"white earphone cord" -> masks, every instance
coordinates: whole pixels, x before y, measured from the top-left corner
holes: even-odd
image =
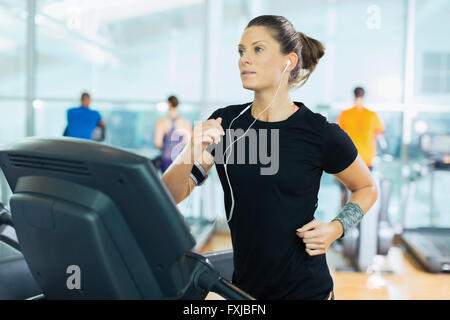
[[[282,78],[281,78],[277,89],[275,94],[270,103],[264,110],[260,112],[254,120],[241,137],[232,142],[225,150],[224,154],[226,155],[228,149],[235,143],[245,136],[248,131],[253,125],[257,120],[261,114],[267,110],[272,104],[281,86]],[[224,167],[227,180],[230,190],[231,197],[232,201],[232,204],[229,217],[226,222],[230,222],[233,215],[234,209],[234,199],[233,190],[229,178],[227,170],[227,162],[232,152],[232,149],[224,161]],[[231,135],[230,130],[232,123],[246,111],[253,106],[252,102],[248,107],[243,110],[239,115],[232,120],[230,124],[228,129],[229,135],[229,141],[231,141]],[[188,210],[191,211],[190,204],[191,191],[190,178],[188,178],[189,193],[189,197],[187,207]],[[283,72],[283,76],[287,68],[290,64],[289,60]],[[217,212],[214,221],[214,226],[217,220]]]
[[[235,143],[245,136],[249,130],[257,120],[261,114],[267,110],[272,104],[274,101],[281,86],[282,80],[283,77],[281,77],[278,88],[277,89],[275,94],[270,103],[264,110],[260,112],[254,120],[241,137],[240,137],[234,141],[226,148],[224,153],[226,154],[228,149]],[[227,170],[227,162],[232,152],[232,149],[224,161],[224,168],[226,176],[230,191],[232,203],[229,217],[226,222],[230,222],[233,215],[235,202],[234,199],[233,191],[229,178]],[[251,102],[250,106],[245,109],[236,117],[232,120],[228,129],[229,137],[229,141],[231,141],[231,135],[230,130],[232,123],[254,104],[252,103]],[[288,63],[283,72],[283,76],[287,68],[290,64],[290,62],[288,59]]]

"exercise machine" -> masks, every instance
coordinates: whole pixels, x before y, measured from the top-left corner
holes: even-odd
[[[254,299],[219,274],[221,264],[228,273],[226,278],[230,279],[230,261],[233,252],[211,254],[207,257],[191,252],[195,241],[167,189],[160,179],[149,159],[127,151],[86,140],[69,138],[44,139],[28,138],[11,145],[5,150],[0,151],[0,164],[13,194],[10,200],[11,220],[17,234],[22,254],[30,273],[41,293],[36,298],[53,299],[204,299],[210,290],[228,299]],[[13,249],[17,259],[21,259],[17,250]],[[11,246],[2,243],[10,252]],[[30,298],[36,292],[30,291]]]
[[[407,249],[424,267],[428,271],[433,273],[450,272],[450,228],[436,226],[437,216],[434,200],[435,186],[435,180],[434,176],[436,171],[448,172],[450,169],[450,135],[446,134],[433,135],[425,134],[419,138],[419,148],[427,158],[416,170],[413,170],[408,179],[404,201],[403,225],[404,227],[401,238]],[[430,226],[426,227],[412,228],[408,227],[408,220],[410,216],[411,205],[414,201],[417,180],[428,174],[429,178],[429,208]]]
[[[2,204],[0,204],[0,300],[11,299],[19,300],[20,299],[25,299],[40,295],[41,291],[33,277],[24,258],[20,251],[20,246],[14,238],[6,235],[2,232],[7,228],[12,228],[13,226],[11,215],[8,208]]]

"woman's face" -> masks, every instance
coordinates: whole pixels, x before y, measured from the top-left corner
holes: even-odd
[[[286,64],[287,59],[287,55],[283,55],[280,51],[280,45],[271,35],[268,28],[261,26],[253,26],[245,29],[238,46],[238,51],[240,56],[239,61],[239,67],[241,80],[244,88],[247,89],[257,91],[273,87],[278,86],[282,72]]]

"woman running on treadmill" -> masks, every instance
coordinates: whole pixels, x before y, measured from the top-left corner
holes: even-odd
[[[325,117],[312,111],[302,103],[290,100],[289,89],[302,86],[308,79],[326,50],[320,42],[297,31],[288,20],[280,16],[265,15],[257,17],[249,22],[241,37],[237,50],[239,54],[238,64],[243,88],[254,91],[254,98],[252,102],[220,108],[214,111],[208,120],[195,126],[189,143],[162,178],[177,204],[186,198],[194,188],[202,170],[207,173],[215,163],[224,193],[225,207],[232,240],[234,259],[233,283],[258,299],[334,299],[333,283],[326,260],[326,252],[333,242],[344,235],[360,221],[376,200],[378,193],[371,174],[348,135],[337,124],[329,123]],[[348,188],[351,194],[347,203],[331,222],[322,222],[314,219],[322,171],[332,174]],[[274,170],[268,174],[262,171],[267,168],[267,158],[255,160],[251,152],[259,148],[259,155],[265,144],[269,151]]]
[[[155,129],[154,145],[161,150],[160,162],[160,170],[164,173],[181,151],[186,143],[187,137],[191,136],[192,126],[190,121],[179,116],[177,109],[179,102],[178,98],[174,96],[170,96],[167,100],[169,108],[169,114],[168,116],[158,120]]]

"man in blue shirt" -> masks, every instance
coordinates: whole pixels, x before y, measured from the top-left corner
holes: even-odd
[[[79,107],[69,109],[67,113],[68,126],[67,131],[67,136],[72,137],[88,139],[92,139],[92,135],[94,131],[97,126],[101,127],[105,127],[105,122],[101,119],[101,115],[98,111],[92,110],[89,107],[91,101],[89,93],[83,93],[81,97],[81,106]]]

